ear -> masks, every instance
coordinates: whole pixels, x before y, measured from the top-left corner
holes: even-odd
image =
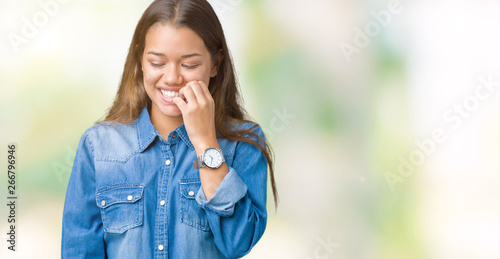
[[[218,53],[215,55],[214,59],[214,63],[212,67],[211,74],[210,76],[213,77],[215,77],[218,73],[220,67],[223,61],[224,57],[222,53],[222,49],[220,49]]]

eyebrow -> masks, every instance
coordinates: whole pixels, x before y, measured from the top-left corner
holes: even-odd
[[[180,57],[183,59],[184,59],[197,56],[202,56],[201,54],[197,53],[193,53],[191,54],[187,54]],[[162,53],[153,51],[149,51],[148,53],[147,51],[147,54],[151,54],[157,56],[165,57],[166,55]]]
[[[182,59],[198,56],[203,56],[201,54],[197,53],[191,53],[193,54],[189,54],[181,56],[181,58],[184,58]]]

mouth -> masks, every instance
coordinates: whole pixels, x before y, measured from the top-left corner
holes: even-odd
[[[185,100],[186,100],[184,96],[179,94],[179,92],[180,88],[174,89],[170,89],[158,88],[158,92],[160,95],[162,100],[167,103],[174,103],[173,101],[174,97],[180,97]]]
[[[160,91],[164,97],[168,98],[172,98],[177,97],[179,96],[179,92],[177,91],[169,91],[161,89],[160,90]]]

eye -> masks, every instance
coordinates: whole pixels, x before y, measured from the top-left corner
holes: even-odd
[[[161,67],[164,65],[161,63],[155,63],[151,62],[151,65],[154,67]]]
[[[200,65],[194,65],[190,66],[185,64],[182,64],[182,67],[188,69],[194,69]]]

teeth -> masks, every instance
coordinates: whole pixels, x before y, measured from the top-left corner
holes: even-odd
[[[169,91],[161,90],[161,93],[166,97],[178,97],[179,95],[179,93],[177,92]]]

